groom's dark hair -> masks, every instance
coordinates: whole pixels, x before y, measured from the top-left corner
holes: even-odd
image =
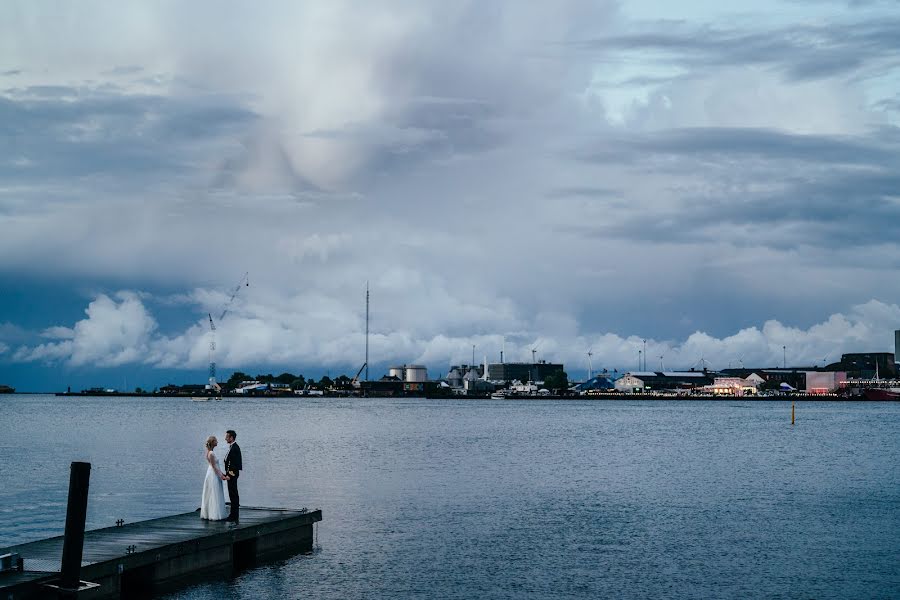
[[[236,439],[237,435],[235,431],[233,430],[227,430],[226,433],[230,435],[233,439]]]

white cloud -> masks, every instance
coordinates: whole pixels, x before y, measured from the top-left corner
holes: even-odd
[[[75,337],[75,332],[72,328],[57,326],[46,328],[41,334],[42,337],[53,339],[71,339]]]
[[[103,295],[96,297],[85,310],[87,318],[77,322],[71,329],[64,327],[53,327],[48,329],[52,337],[65,339],[61,342],[42,344],[32,348],[21,347],[13,357],[19,361],[45,361],[64,360],[71,366],[90,366],[109,367],[141,361],[146,354],[151,337],[157,326],[155,321],[146,310],[138,295],[129,291],[120,291],[113,298]]]
[[[627,127],[651,130],[686,127],[726,127],[774,129],[803,134],[859,134],[880,123],[884,118],[866,109],[866,100],[862,90],[835,79],[790,81],[772,70],[755,67],[714,67],[675,80],[653,91],[646,102],[635,100],[626,114]]]
[[[587,367],[586,351],[591,350],[595,369],[637,370],[639,352],[646,348],[648,369],[725,368],[730,366],[779,367],[786,356],[789,366],[819,366],[839,360],[841,352],[891,351],[892,331],[900,321],[900,306],[872,300],[803,329],[769,319],[760,327],[748,327],[721,339],[699,331],[682,340],[645,339],[608,333],[585,334],[574,319],[554,316],[538,320],[539,330],[522,330],[501,334],[447,336],[441,333],[422,336],[401,314],[382,316],[370,335],[370,356],[373,363],[425,363],[436,375],[453,363],[471,363],[473,348],[476,362],[498,362],[501,349],[507,362],[531,361],[533,348],[538,359],[564,363],[574,379]],[[350,370],[363,359],[364,327],[360,312],[336,305],[325,297],[313,295],[297,297],[292,304],[277,304],[278,297],[242,303],[217,326],[215,360],[222,369],[240,369],[251,365],[266,364],[288,368],[319,365]],[[203,369],[209,358],[209,329],[204,319],[173,336],[159,334],[154,319],[134,292],[119,292],[114,299],[101,294],[86,309],[88,318],[74,324],[72,339],[18,349],[12,358],[17,361],[63,361],[71,365],[114,366],[138,362],[160,368]]]

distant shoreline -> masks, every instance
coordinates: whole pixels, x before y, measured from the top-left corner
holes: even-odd
[[[370,395],[362,396],[353,394],[312,396],[282,394],[278,395],[259,395],[221,394],[221,398],[230,400],[239,399],[288,399],[305,400],[310,398],[339,400],[377,398],[420,398],[438,400],[480,401],[489,400],[508,402],[550,400],[605,401],[628,400],[641,401],[709,401],[713,402],[732,401],[745,401],[756,402],[792,400],[797,401],[868,402],[894,402],[891,400],[869,400],[862,396],[845,396],[834,394],[780,394],[761,396],[748,395],[744,396],[656,394],[607,394],[573,395],[515,396],[502,399],[492,398],[488,395],[468,396],[460,395],[444,396],[406,395]],[[215,402],[214,397],[149,393],[123,392],[16,392],[11,395],[53,395],[57,397],[82,398],[98,398],[102,397],[121,398],[135,397],[164,398],[175,400],[193,400]]]

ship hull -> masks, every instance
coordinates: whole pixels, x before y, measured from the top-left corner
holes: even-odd
[[[900,391],[896,391],[880,388],[869,388],[864,390],[863,391],[863,395],[867,400],[880,401],[900,401]]]

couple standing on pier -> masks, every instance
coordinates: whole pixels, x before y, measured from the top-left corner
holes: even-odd
[[[239,496],[237,483],[242,467],[242,458],[240,448],[236,442],[236,433],[233,429],[225,432],[225,441],[230,445],[224,461],[225,473],[219,468],[219,461],[213,449],[218,445],[216,436],[209,436],[206,442],[206,459],[209,465],[203,485],[200,514],[201,519],[212,520],[224,520],[236,523],[239,519]],[[227,483],[230,500],[230,513],[226,512],[222,480]]]

